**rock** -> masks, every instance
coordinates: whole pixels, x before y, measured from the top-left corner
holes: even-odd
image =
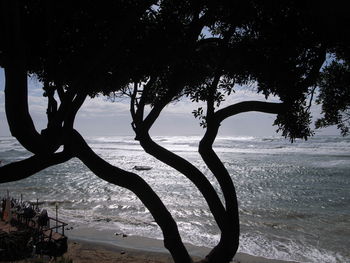
[[[133,169],[141,171],[144,170],[150,170],[153,168],[149,166],[134,166]]]

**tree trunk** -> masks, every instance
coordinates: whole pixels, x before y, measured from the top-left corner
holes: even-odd
[[[89,169],[102,179],[113,184],[126,188],[133,192],[143,203],[150,212],[161,229],[164,236],[164,246],[170,251],[175,263],[193,263],[182,241],[176,223],[169,212],[160,199],[148,184],[142,178],[135,174],[123,170],[113,166],[108,163],[95,154],[78,133],[75,131],[71,141],[70,149],[74,155],[80,159]],[[16,162],[0,167],[0,183],[4,183],[24,179],[46,168],[69,160],[73,156],[65,152],[53,154],[47,156],[41,155],[35,155],[25,160]]]
[[[126,188],[131,191],[140,199],[150,212],[161,229],[164,236],[164,246],[170,251],[175,263],[191,263],[192,261],[181,239],[176,223],[169,212],[160,199],[148,184],[140,177],[134,173],[128,172],[113,166],[105,161],[95,154],[80,135],[76,131],[73,140],[73,148],[76,155],[89,169],[102,179],[113,184]]]
[[[212,146],[217,134],[219,127],[216,123],[210,123],[209,121],[205,135],[201,141],[199,147],[199,152],[206,164],[218,181],[224,196],[226,207],[227,219],[225,231],[220,249],[212,251],[213,252],[207,256],[208,262],[218,262],[216,257],[220,257],[221,262],[230,262],[238,250],[239,244],[240,227],[239,224],[239,215],[237,197],[235,188],[229,173],[213,149]]]
[[[284,110],[284,103],[275,103],[256,101],[245,101],[228,106],[214,113],[213,102],[208,104],[208,109],[210,106],[210,116],[207,116],[207,129],[205,134],[199,145],[199,152],[208,167],[217,179],[222,190],[225,199],[228,221],[227,235],[225,235],[223,247],[224,253],[219,250],[215,251],[208,256],[207,262],[216,262],[216,253],[220,258],[220,254],[225,254],[228,258],[222,258],[222,262],[228,262],[227,260],[234,257],[238,249],[239,243],[240,228],[239,223],[239,212],[236,191],[230,175],[218,156],[216,154],[212,147],[218,132],[221,122],[227,118],[243,112],[255,111],[269,113],[278,113]]]
[[[4,32],[2,41],[4,42],[5,51],[4,54],[5,86],[5,104],[6,114],[11,134],[29,151],[35,154],[42,154],[53,153],[58,147],[55,148],[42,137],[36,130],[28,109],[28,95],[26,61],[25,48],[20,25],[19,2],[15,0],[2,0],[1,11]]]
[[[46,156],[41,155],[39,156],[35,155],[27,159],[5,165],[0,168],[0,183],[5,183],[19,180],[24,179],[44,169],[54,165],[68,161],[72,156],[63,152]]]
[[[200,171],[194,166],[186,160],[162,147],[153,141],[149,135],[150,134],[144,134],[137,137],[141,145],[146,152],[166,164],[172,167],[178,171],[183,174],[197,187],[204,197],[207,202],[210,209],[220,228],[224,223],[223,217],[225,216],[225,210],[218,196],[210,182],[206,178],[201,171]]]
[[[220,241],[207,256],[202,262],[221,263],[230,262],[237,251],[238,245],[238,240],[236,240],[236,235],[239,236],[239,232],[237,232],[236,225],[229,214],[225,210],[217,194],[211,184],[201,172],[189,162],[177,155],[167,150],[154,142],[151,138],[148,133],[144,134],[138,134],[137,138],[145,151],[161,161],[167,164],[183,174],[192,181],[202,194],[207,202],[210,209],[221,231],[221,236]]]

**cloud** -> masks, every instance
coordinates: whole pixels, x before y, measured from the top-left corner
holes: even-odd
[[[129,104],[126,102],[112,102],[102,97],[96,97],[94,98],[87,98],[83,105],[79,111],[78,115],[81,117],[86,118],[90,118],[102,116],[104,117],[113,116],[124,115],[129,114]]]
[[[103,134],[117,135],[118,134],[133,134],[130,125],[131,120],[129,108],[129,100],[121,100],[114,102],[107,100],[106,97],[100,96],[92,99],[88,97],[77,114],[76,126],[82,133],[90,135]],[[179,101],[168,105],[163,111],[152,129],[152,133],[160,135],[171,135],[200,134],[204,131],[199,127],[199,121],[193,117],[192,111],[200,107],[206,108],[205,102],[195,103],[191,102],[189,98],[183,98]],[[220,129],[222,135],[265,135],[274,134],[276,127],[271,127],[275,116],[261,113],[254,113],[252,112],[238,115],[225,121]],[[47,98],[42,96],[43,92],[41,83],[34,78],[28,78],[28,98],[29,110],[38,130],[46,126],[46,118]],[[254,100],[265,101],[264,95],[257,93],[254,85],[246,87],[238,87],[234,93],[227,97],[220,107],[221,108],[243,101]],[[3,71],[0,68],[0,135],[5,135],[9,134],[5,116],[4,81]],[[314,118],[313,120],[320,116],[320,106],[316,105],[311,108]],[[279,102],[278,97],[271,97],[266,101],[275,102]],[[334,128],[325,131],[331,134],[337,134]],[[150,109],[146,108],[146,115]]]
[[[42,90],[43,85],[35,76],[31,76],[27,78],[28,86],[28,94],[33,96],[42,97],[43,93],[44,93],[43,88]]]
[[[47,104],[47,100],[45,97],[41,96],[37,96],[29,95],[28,98],[28,102],[29,110],[31,114],[39,115],[46,114]]]
[[[169,114],[177,114],[175,115],[182,114],[186,114],[191,113],[191,112],[199,107],[205,107],[206,104],[204,102],[200,102],[196,103],[195,102],[191,102],[189,98],[184,98],[179,101],[175,102],[174,102],[165,107],[165,108],[163,111],[164,113]]]

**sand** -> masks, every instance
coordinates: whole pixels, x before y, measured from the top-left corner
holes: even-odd
[[[67,256],[73,259],[73,263],[88,262],[118,262],[122,263],[127,262],[132,262],[136,263],[141,262],[153,263],[164,262],[171,263],[173,261],[168,251],[164,248],[163,241],[155,239],[137,236],[127,235],[120,233],[115,233],[109,230],[103,229],[96,229],[89,227],[84,227],[80,226],[66,232],[70,241]],[[243,253],[237,253],[233,262],[238,263],[287,263],[287,261],[269,259],[253,256]],[[204,258],[209,252],[211,248],[195,246],[189,244],[185,244],[191,256],[196,260]],[[294,263],[289,260],[288,263]]]
[[[160,263],[173,262],[170,256],[164,253],[151,252],[145,251],[140,251],[129,249],[124,249],[119,247],[115,247],[93,243],[78,241],[79,242],[71,241],[69,243],[69,247],[68,251],[65,255],[66,258],[72,259],[74,263],[90,263],[103,262],[110,263],[114,262],[123,263],[139,263],[143,262],[148,263]]]
[[[82,241],[70,241],[68,251],[65,255],[65,257],[72,259],[74,263],[94,263],[98,262],[115,263],[115,262],[122,263],[170,263],[173,261],[170,255],[166,253],[146,251],[144,250],[136,250],[127,248],[123,248],[107,244],[93,243]],[[287,263],[286,261],[276,260],[252,256],[243,253],[239,253],[232,262],[239,263]],[[196,261],[201,258],[195,257]],[[289,260],[288,263],[292,263]]]
[[[63,256],[67,259],[71,259],[75,263],[151,263],[172,263],[173,261],[171,256],[164,246],[162,241],[154,239],[137,236],[131,236],[121,233],[114,233],[109,230],[97,229],[86,227],[77,227],[66,232],[69,239],[67,253]],[[238,253],[232,262],[237,263],[293,263],[290,261],[285,261],[262,258],[242,253]],[[185,244],[191,256],[197,261],[207,255],[210,249],[206,247],[201,247]],[[34,259],[19,261],[19,263],[30,262],[38,262]],[[49,262],[48,257],[41,262]]]

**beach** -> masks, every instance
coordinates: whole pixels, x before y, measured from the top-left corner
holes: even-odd
[[[73,261],[73,263],[92,263],[99,262],[110,263],[114,262],[123,263],[171,263],[173,261],[169,253],[155,252],[144,250],[120,247],[119,246],[109,245],[105,243],[100,243],[78,240],[76,241],[71,241],[70,240],[67,253],[63,256]],[[238,253],[232,262],[239,263],[291,263],[291,261],[285,261],[262,258],[263,257],[257,257],[242,253]],[[199,257],[194,257],[194,260],[199,260]]]
[[[50,262],[83,263],[94,263],[98,262],[103,263],[172,263],[173,261],[169,252],[165,249],[161,240],[154,239],[138,236],[128,236],[124,234],[116,234],[109,231],[99,230],[91,228],[81,228],[71,232],[68,244],[68,250],[63,256],[56,259],[50,258],[47,256],[42,256],[36,255],[32,258],[16,261],[18,263],[46,263]],[[236,263],[298,263],[293,261],[287,261],[271,259],[255,256],[244,253],[237,253],[231,262]],[[200,247],[189,244],[185,244],[194,262],[198,262],[206,256],[210,252],[210,248],[204,247]],[[0,260],[2,262],[14,262],[12,261],[4,261]]]
[[[68,232],[69,242],[68,250],[64,257],[72,259],[74,263],[112,262],[127,263],[137,263],[141,262],[154,263],[169,263],[173,262],[170,253],[164,248],[162,240],[138,236],[131,236],[121,233],[114,233],[107,230],[79,227]],[[238,253],[233,262],[240,263],[291,263],[291,261],[284,261],[252,256],[245,253]],[[204,258],[210,251],[210,248],[197,246],[185,243],[190,255],[197,261]]]
[[[65,254],[65,258],[72,259],[74,263],[88,263],[103,262],[110,263],[114,262],[125,263],[137,263],[141,262],[156,263],[160,263],[171,262],[171,257],[164,253],[158,253],[138,250],[128,249],[123,248],[115,246],[105,244],[88,242],[78,241],[70,241],[69,244],[67,253]]]

